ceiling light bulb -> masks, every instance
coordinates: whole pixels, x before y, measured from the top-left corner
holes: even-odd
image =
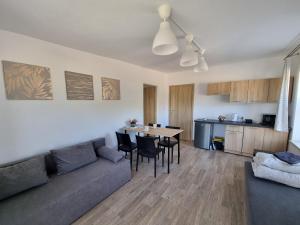
[[[203,55],[201,55],[200,57],[199,55],[198,64],[194,67],[193,71],[196,72],[200,72],[207,71],[208,69],[208,65]]]
[[[171,29],[170,25],[168,21],[164,21],[160,23],[160,27],[159,30],[154,39],[152,47],[152,52],[156,55],[170,55],[176,53],[178,50],[178,43],[175,35]]]

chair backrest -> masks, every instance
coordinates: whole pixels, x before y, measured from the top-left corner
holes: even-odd
[[[166,126],[166,128],[175,129],[182,129],[180,127],[174,126]],[[173,137],[177,140],[181,139],[180,138],[180,134],[178,134]]]
[[[117,139],[118,143],[118,147],[122,145],[123,145],[127,146],[131,148],[132,147],[131,144],[132,146],[131,140],[129,134],[122,133],[116,132]]]
[[[156,152],[156,149],[154,139],[153,137],[143,136],[144,137],[138,136],[136,136],[137,144],[137,148],[138,150],[141,155],[150,155],[155,156]]]
[[[148,127],[149,126],[153,127],[153,123],[148,123]],[[157,127],[161,127],[161,124],[157,124]]]

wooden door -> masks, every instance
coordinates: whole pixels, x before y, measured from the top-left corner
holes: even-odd
[[[144,124],[147,125],[149,124],[147,123],[156,123],[156,86],[146,85],[144,85]]]
[[[246,103],[248,100],[248,89],[249,81],[247,80],[245,81],[237,81],[231,82],[230,97],[230,102],[237,102]]]
[[[264,131],[264,135],[263,148],[261,148],[265,151],[276,152],[282,151],[286,151],[287,149],[288,136],[288,132],[280,132],[276,131],[273,129],[269,128],[265,128]]]
[[[261,150],[263,149],[264,133],[264,128],[250,127],[244,127],[244,131],[243,142],[242,152],[244,155],[253,156],[254,150],[255,149]]]
[[[192,138],[193,113],[194,91],[194,84],[189,84],[185,85],[178,85],[170,86],[169,89],[169,125],[172,126],[177,126],[184,130],[184,131],[181,135],[181,139],[190,141]]]
[[[261,79],[259,80],[249,80],[248,97],[248,101],[249,103],[262,102],[267,102],[268,100],[269,84],[269,80],[267,79]]]

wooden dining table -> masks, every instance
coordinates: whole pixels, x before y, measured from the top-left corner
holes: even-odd
[[[180,129],[164,128],[159,127],[155,128],[151,127],[150,126],[148,130],[145,129],[145,127],[127,127],[124,129],[126,134],[128,132],[133,132],[138,133],[139,136],[141,132],[142,133],[145,135],[154,136],[164,137],[167,138],[168,148],[168,174],[170,171],[170,141],[171,137],[175,137],[174,136],[179,134],[178,147],[178,164],[180,164],[180,133],[181,133],[185,130]]]

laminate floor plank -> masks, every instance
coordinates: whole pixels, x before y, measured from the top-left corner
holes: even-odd
[[[230,154],[219,151],[209,151],[195,148],[190,144],[181,144],[181,162],[179,166],[177,163],[177,148],[174,152],[174,162],[170,167],[170,174],[167,174],[167,164],[162,168],[160,159],[157,164],[157,179],[153,175],[153,158],[149,164],[146,158],[143,163],[139,162],[139,172],[132,171],[133,179],[76,221],[72,225],[245,225],[245,203],[244,196],[245,192],[244,179],[244,162],[250,160],[249,158]]]

